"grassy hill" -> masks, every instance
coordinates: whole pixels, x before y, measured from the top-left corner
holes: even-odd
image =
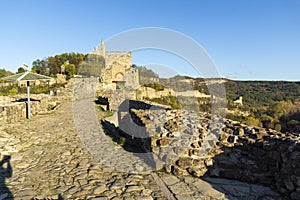
[[[227,117],[251,125],[261,126],[267,128],[274,129],[285,132],[289,131],[298,132],[300,131],[300,82],[276,81],[236,81],[225,79],[211,79],[195,78],[184,76],[177,76],[170,78],[159,78],[158,82],[164,87],[168,87],[177,91],[196,90],[209,95],[207,84],[224,84],[228,103],[228,108],[230,112],[228,112]],[[210,110],[210,102],[199,99],[199,110],[209,112]],[[143,80],[143,82],[146,86],[153,82],[151,76],[157,78],[158,76],[147,71],[147,76]],[[243,105],[235,105],[233,102],[241,96],[243,97]],[[143,77],[144,73],[139,74]]]

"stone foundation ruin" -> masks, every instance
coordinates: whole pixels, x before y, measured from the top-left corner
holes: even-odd
[[[156,167],[163,167],[168,172],[180,176],[189,176],[200,177],[204,176],[217,177],[237,180],[249,183],[261,184],[267,186],[280,193],[285,197],[291,199],[300,199],[300,139],[299,135],[288,133],[282,133],[271,130],[247,126],[231,120],[218,118],[205,113],[190,112],[183,110],[173,110],[161,108],[153,109],[152,105],[144,106],[137,105],[148,105],[142,102],[132,101],[126,105],[130,108],[126,111],[119,111],[124,113],[118,117],[118,124],[124,124],[124,121],[130,120],[139,126],[141,130],[147,133],[149,137],[143,139],[136,137],[136,142],[145,150],[153,153]],[[124,135],[132,135],[131,130],[121,128]]]

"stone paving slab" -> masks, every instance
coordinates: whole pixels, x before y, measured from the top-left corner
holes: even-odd
[[[174,175],[170,174],[162,173],[158,174],[167,186],[175,195],[178,200],[195,199],[195,200],[202,199],[217,199],[221,200],[230,199],[228,200],[237,199],[247,199],[251,200],[264,199],[281,199],[280,195],[274,192],[269,188],[261,185],[251,184],[246,183],[238,181],[218,178],[210,178],[206,177],[202,178],[198,178],[190,176],[186,176],[178,177]]]

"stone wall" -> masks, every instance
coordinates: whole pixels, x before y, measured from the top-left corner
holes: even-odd
[[[174,90],[167,88],[163,89],[165,90],[158,91],[154,89],[149,87],[144,87],[145,86],[141,87],[141,88],[137,90],[137,99],[142,99],[146,97],[147,98],[151,98],[149,99],[156,98],[160,98],[166,96],[171,95],[175,96],[175,94]]]
[[[176,175],[189,175],[200,177],[204,175],[238,180],[250,183],[257,183],[269,186],[278,191],[284,196],[290,199],[300,199],[300,139],[299,135],[288,133],[282,133],[255,127],[250,127],[231,120],[224,120],[213,117],[207,114],[183,111],[169,110],[142,110],[132,109],[132,117],[135,122],[145,126],[148,134],[151,139],[150,146],[143,146],[155,154],[157,163],[163,162],[167,171]]]
[[[171,95],[174,96],[180,97],[184,97],[203,98],[211,98],[211,95],[209,95],[202,93],[197,90],[189,90],[182,92],[176,92],[172,89],[170,88],[166,88],[163,90],[158,91],[150,87],[146,87],[144,86],[137,90],[137,98],[139,99],[143,99],[143,97],[146,97],[151,99],[154,98],[159,98]]]
[[[189,97],[204,98],[211,98],[211,95],[209,95],[202,93],[197,90],[189,90],[181,92],[176,92],[177,97],[178,96]]]
[[[139,74],[138,69],[130,68],[132,69],[127,70],[127,71],[124,78],[125,84],[125,85],[127,88],[138,89],[140,87],[139,82]]]
[[[4,98],[4,99],[8,100],[4,102],[4,101],[0,102],[0,122],[3,123],[13,123],[21,119],[27,118],[26,117],[26,110],[27,104],[26,99],[19,99],[20,102],[14,101],[15,102],[11,101],[13,99],[9,97],[10,101],[6,98]],[[56,102],[50,101],[49,101],[48,97],[41,97],[43,98],[35,99],[31,98],[30,106],[31,116],[33,116],[39,113],[45,113],[49,111],[49,109],[50,109],[56,106]]]

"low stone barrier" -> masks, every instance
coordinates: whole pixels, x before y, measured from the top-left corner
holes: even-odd
[[[26,110],[27,104],[26,99],[19,99],[19,103],[18,100],[10,101],[6,98],[7,101],[2,101],[0,104],[0,122],[3,123],[12,123],[18,121],[18,120],[26,118]],[[37,99],[31,100],[30,105],[31,116],[33,116],[39,113],[44,113],[48,112],[52,108],[56,106],[56,102],[50,101],[48,96],[47,96]]]
[[[284,196],[290,199],[300,199],[300,139],[299,135],[290,133],[282,133],[255,127],[250,127],[231,120],[216,119],[213,121],[221,123],[211,123],[213,116],[203,113],[188,112],[183,110],[143,110],[131,109],[131,118],[140,125],[144,125],[150,138],[150,146],[145,146],[150,151],[157,155],[157,158],[166,163],[165,170],[176,175],[191,175],[196,177],[207,176],[219,177],[238,180],[246,182],[267,185],[278,191]]]

